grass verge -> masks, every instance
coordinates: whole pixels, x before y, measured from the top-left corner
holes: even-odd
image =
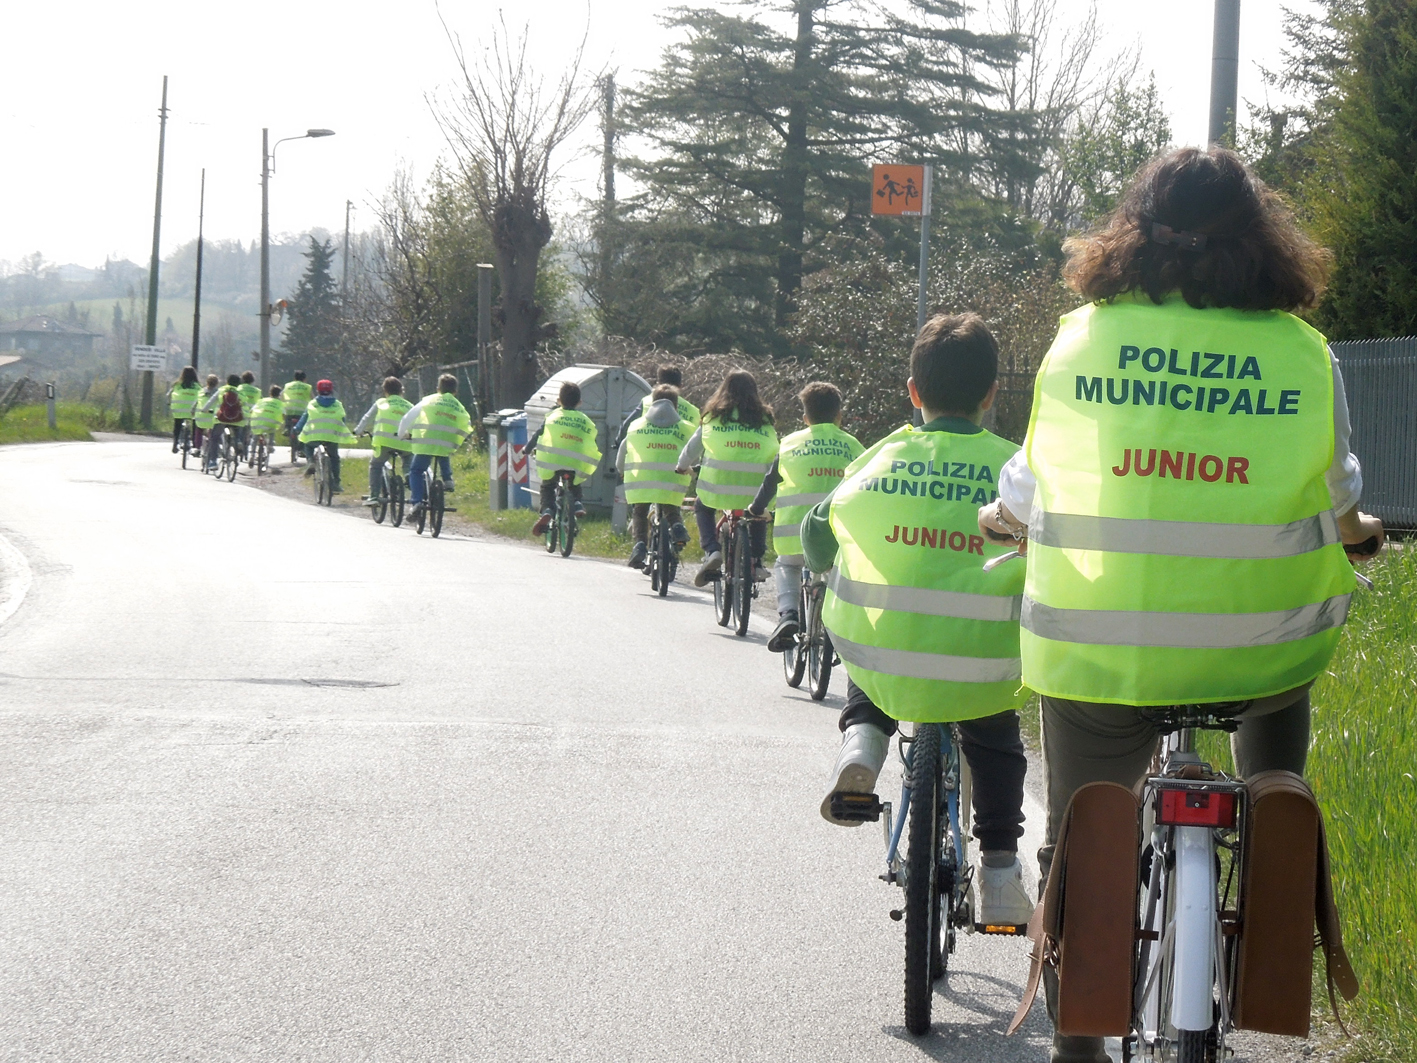
[[[1417,865],[1417,721],[1411,708],[1417,688],[1417,550],[1390,550],[1364,570],[1375,583],[1374,591],[1357,591],[1339,652],[1313,690],[1312,738],[1306,773],[1324,810],[1336,892],[1348,951],[1363,987],[1359,998],[1341,1009],[1356,1040],[1339,1048],[1346,1058],[1371,1063],[1411,1063],[1417,1056]],[[1206,735],[1206,754],[1229,768],[1229,748],[1215,735]],[[1315,1002],[1328,1011],[1321,956],[1316,956]]]
[[[33,443],[61,441],[90,441],[94,417],[99,412],[97,408],[75,403],[58,402],[56,406],[56,429],[48,427],[47,408],[44,404],[15,407],[0,417],[0,444]]]

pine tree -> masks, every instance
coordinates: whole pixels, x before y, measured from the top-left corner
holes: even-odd
[[[1322,236],[1335,254],[1335,266],[1329,293],[1317,315],[1321,327],[1334,339],[1417,335],[1417,5],[1408,0],[1368,0],[1347,44],[1348,62],[1336,78],[1339,95],[1334,111],[1332,136],[1325,143],[1318,171],[1304,190]]]
[[[335,253],[329,240],[321,242],[310,236],[306,253],[307,267],[290,302],[281,350],[278,356],[276,372],[281,376],[293,369],[303,369],[312,375],[328,371],[338,357],[341,341],[341,317],[337,288],[330,271]]]
[[[649,190],[621,214],[622,222],[645,226],[642,241],[629,232],[617,251],[650,244],[661,266],[660,285],[681,300],[687,313],[670,331],[704,344],[735,343],[754,353],[786,349],[784,337],[812,251],[826,238],[842,232],[864,233],[869,225],[869,160],[934,161],[955,174],[967,169],[969,144],[986,142],[1000,115],[981,102],[991,90],[977,72],[1014,62],[1023,44],[1013,36],[972,32],[964,26],[965,5],[950,0],[908,0],[905,17],[855,0],[758,0],[747,15],[707,9],[678,9],[668,24],[687,32],[687,41],[671,48],[643,87],[629,95],[625,130],[651,143],[659,157],[630,160],[626,166]],[[1009,120],[1026,126],[1026,114]]]

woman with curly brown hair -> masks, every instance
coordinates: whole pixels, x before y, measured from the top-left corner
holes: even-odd
[[[1335,650],[1355,582],[1343,546],[1383,537],[1380,521],[1359,513],[1361,467],[1348,448],[1349,422],[1341,375],[1323,337],[1294,314],[1318,303],[1330,257],[1303,233],[1278,198],[1228,149],[1175,149],[1142,168],[1101,230],[1067,242],[1066,280],[1089,304],[1066,316],[1038,374],[1025,448],[1000,472],[999,500],[980,512],[984,529],[1028,534],[1028,570],[1021,615],[1023,683],[1040,693],[1049,819],[1040,864],[1046,879],[1064,811],[1077,788],[1099,779],[1133,786],[1147,771],[1159,733],[1143,707],[1217,703],[1240,722],[1231,742],[1242,777],[1273,768],[1303,773],[1309,737],[1309,689]],[[1054,1036],[1053,1063],[1105,1063],[1102,1038]]]
[[[702,464],[694,510],[705,560],[693,583],[703,587],[723,564],[716,523],[716,510],[745,510],[750,505],[777,453],[778,441],[771,408],[761,401],[755,377],[744,369],[731,370],[703,408],[701,423],[679,456],[676,470],[683,473],[696,464]],[[766,570],[760,565],[766,548],[766,523],[754,520],[749,526],[755,581],[766,580]]]

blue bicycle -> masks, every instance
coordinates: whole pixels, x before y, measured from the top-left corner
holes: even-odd
[[[960,754],[958,729],[952,724],[918,723],[912,736],[901,734],[897,745],[904,767],[898,812],[872,794],[838,792],[831,796],[833,814],[840,818],[883,822],[887,868],[880,878],[905,890],[904,907],[890,911],[891,919],[905,923],[905,1023],[911,1034],[925,1034],[930,1028],[934,983],[946,973],[959,929],[1015,934],[1024,928],[976,927],[973,919],[972,876],[965,835],[961,829],[960,808],[970,809],[970,778]]]

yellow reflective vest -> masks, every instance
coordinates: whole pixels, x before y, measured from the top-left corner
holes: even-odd
[[[215,410],[203,410],[206,403],[216,391],[216,388],[208,389],[204,388],[197,396],[192,416],[197,428],[204,430],[209,430],[215,425]]]
[[[751,504],[778,450],[778,436],[770,421],[755,429],[739,423],[736,409],[728,421],[709,419],[702,422],[700,428],[704,451],[697,488],[697,495],[704,505],[716,510],[744,510]]]
[[[652,425],[644,415],[633,422],[626,434],[624,472],[625,499],[629,504],[654,503],[681,505],[690,480],[690,475],[675,473],[678,455],[693,434],[694,425],[682,418],[670,426]]]
[[[580,483],[594,473],[601,456],[597,443],[597,427],[590,417],[578,410],[568,410],[558,407],[547,415],[535,448],[535,459],[539,478],[543,483],[553,478],[558,471],[567,470],[573,472],[573,483]]]
[[[1289,690],[1319,676],[1335,649],[1355,582],[1342,547],[1324,475],[1333,458],[1333,375],[1324,337],[1289,313],[1192,308],[1176,295],[1160,306],[1131,296],[1069,313],[1038,373],[1025,451],[1038,481],[1022,613],[1023,680],[1039,692],[1070,699],[1137,705],[1200,703],[1249,699]]]
[[[973,432],[926,430],[907,425],[886,437],[849,467],[830,504],[830,524],[839,544],[836,564],[829,574],[822,619],[851,678],[887,714],[902,721],[945,722],[979,718],[1021,706],[1028,694],[1020,680],[1019,615],[1024,572],[1017,562],[985,573],[984,562],[1012,548],[987,541],[977,528],[977,508],[995,497],[998,472],[1019,447],[982,429]]]
[[[416,455],[449,457],[472,430],[469,413],[454,394],[439,393],[419,404],[417,415],[410,434],[411,442],[407,450]]]
[[[398,426],[403,417],[412,407],[412,403],[401,395],[393,395],[380,398],[376,403],[376,414],[371,433],[374,455],[378,455],[385,449],[407,452],[411,450],[412,442],[398,439],[397,434]]]
[[[778,454],[778,473],[780,480],[775,499],[774,548],[778,556],[790,560],[801,557],[800,527],[809,510],[828,496],[844,477],[846,468],[864,451],[859,441],[834,423],[824,423],[809,426],[782,439]]]
[[[283,422],[283,401],[278,398],[267,397],[257,399],[250,410],[250,422],[253,433],[265,435],[273,439]]]
[[[303,443],[322,442],[345,444],[353,442],[354,437],[345,423],[345,411],[341,402],[336,400],[328,406],[321,406],[317,400],[313,400],[306,406],[306,422],[299,435],[299,440]]]
[[[297,417],[305,411],[314,396],[314,388],[308,382],[292,380],[283,386],[282,393],[282,399],[286,415]]]
[[[174,383],[168,393],[170,415],[173,420],[182,420],[192,418],[198,399],[202,392],[199,386],[182,387],[179,383]]]

